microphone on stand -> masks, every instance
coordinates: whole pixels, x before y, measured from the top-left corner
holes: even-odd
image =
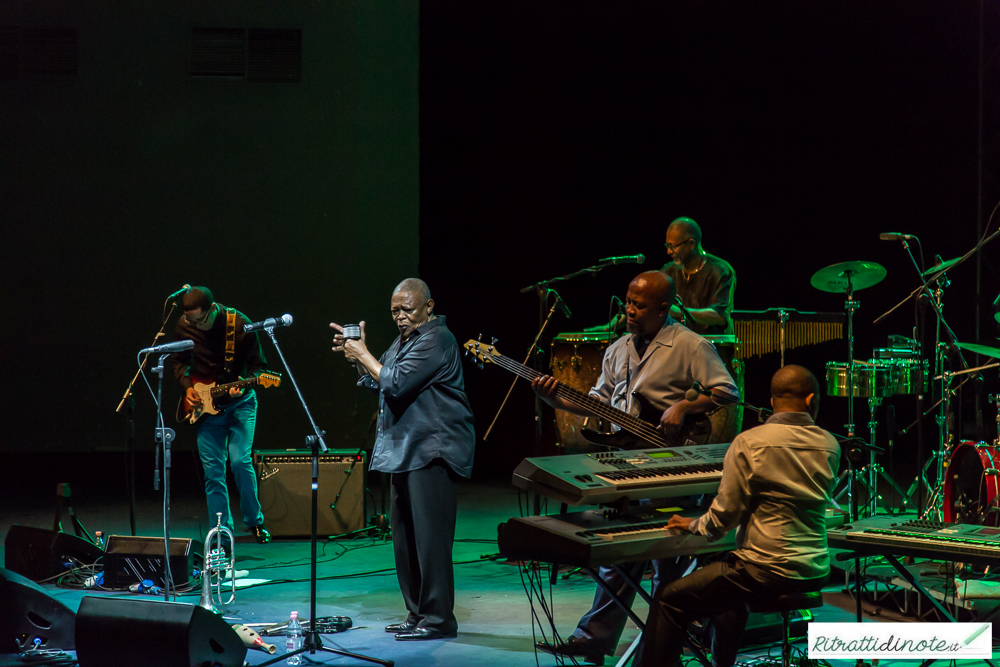
[[[175,299],[177,297],[191,289],[191,285],[186,283],[183,287],[167,297],[167,300]]]
[[[566,303],[558,293],[554,290],[550,290],[550,293],[555,295],[556,300],[555,305],[563,314],[565,318],[570,319],[571,317],[571,311]]]
[[[286,314],[278,318],[268,318],[262,321],[244,325],[243,330],[246,332],[259,331],[257,330],[284,326],[290,326],[293,322],[293,318],[290,314]]]
[[[636,254],[638,255],[619,256],[606,258],[599,260],[602,263],[609,262],[614,265],[627,263],[642,264],[645,262],[645,258],[643,254]]]
[[[188,350],[192,349],[194,346],[194,340],[181,340],[161,345],[145,348],[140,351],[140,354],[153,354],[170,353]]]
[[[904,234],[902,233],[886,232],[888,233],[881,233],[879,236],[880,240],[887,240],[891,241],[900,240],[912,240],[917,239],[915,235]]]
[[[702,395],[712,395],[711,391],[704,388],[699,382],[695,381],[690,389],[685,392],[685,399],[691,402],[695,401]]]

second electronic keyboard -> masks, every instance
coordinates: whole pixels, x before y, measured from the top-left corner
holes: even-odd
[[[954,560],[991,565],[1000,564],[1000,528],[966,524],[952,524],[927,520],[916,520],[902,521],[898,518],[879,516],[850,523],[828,533],[828,543],[831,548],[850,550],[865,555],[883,555],[908,556],[938,560]]]
[[[660,558],[731,550],[735,548],[735,530],[715,542],[709,542],[705,537],[676,529],[666,530],[665,525],[673,512],[658,512],[654,510],[637,514],[619,514],[611,510],[588,510],[554,515],[512,518],[498,527],[498,549],[503,556],[516,560],[535,560],[579,567],[594,567]]]
[[[676,529],[666,529],[666,524],[674,510],[639,509],[635,512],[621,513],[611,510],[591,510],[550,515],[512,518],[498,527],[498,547],[501,554],[514,560],[534,560],[578,567],[594,567],[619,564],[650,559],[702,554],[733,550],[736,546],[736,529],[712,543],[705,537]],[[844,515],[827,509],[826,522],[828,529],[844,524]],[[676,512],[686,516],[699,516],[703,510]]]
[[[547,457],[527,458],[513,472],[513,485],[574,506],[586,504],[610,504],[625,498],[631,500],[674,497],[717,492],[722,473],[722,464],[730,443],[713,444]]]

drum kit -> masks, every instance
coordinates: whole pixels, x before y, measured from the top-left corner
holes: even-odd
[[[854,298],[854,292],[876,285],[886,277],[886,269],[875,262],[842,262],[817,271],[811,278],[811,284],[822,292],[846,294],[848,361],[826,363],[826,391],[829,396],[848,398],[847,438],[855,438],[854,398],[866,398],[869,406],[869,440],[862,448],[868,451],[868,462],[859,470],[848,471],[849,482],[842,492],[850,495],[855,481],[866,487],[868,496],[861,513],[874,517],[878,510],[878,483],[880,476],[903,498],[902,511],[921,483],[931,494],[923,517],[955,522],[986,524],[1000,527],[1000,469],[1000,435],[992,445],[963,441],[953,448],[948,423],[953,377],[997,367],[996,363],[957,372],[944,371],[947,346],[939,343],[934,380],[942,382],[940,408],[936,420],[939,427],[939,445],[908,491],[904,492],[876,461],[876,452],[882,451],[876,444],[877,410],[885,398],[921,394],[930,390],[932,376],[928,359],[922,359],[918,340],[895,335],[889,336],[888,347],[875,349],[871,360],[861,361],[854,359],[853,315],[861,303]],[[982,345],[958,343],[959,348],[978,354],[1000,359],[1000,349]],[[937,470],[936,485],[929,484],[924,475],[934,463]],[[997,406],[997,425],[1000,430],[1000,395],[989,397]],[[947,262],[923,274],[924,279],[931,274],[941,275]],[[940,313],[942,285],[938,284],[935,307]]]

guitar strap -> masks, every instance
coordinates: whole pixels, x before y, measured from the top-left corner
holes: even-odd
[[[236,315],[236,310],[232,308],[226,308],[226,337],[224,363],[224,376],[228,381],[232,376],[232,368],[235,356]]]

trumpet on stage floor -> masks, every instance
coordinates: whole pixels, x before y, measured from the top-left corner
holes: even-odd
[[[217,517],[217,526],[209,531],[205,541],[204,549],[205,553],[202,571],[202,590],[199,605],[204,608],[217,614],[222,614],[214,603],[214,596],[218,595],[219,604],[231,604],[235,599],[236,587],[235,578],[235,542],[233,534],[228,528],[221,525],[222,512],[218,512]],[[223,602],[221,593],[223,578],[227,576],[226,555],[222,538],[224,533],[230,540],[231,550],[228,566],[228,576],[232,582],[232,593],[228,601]],[[216,543],[213,549],[213,539]],[[213,594],[213,585],[216,590]]]

